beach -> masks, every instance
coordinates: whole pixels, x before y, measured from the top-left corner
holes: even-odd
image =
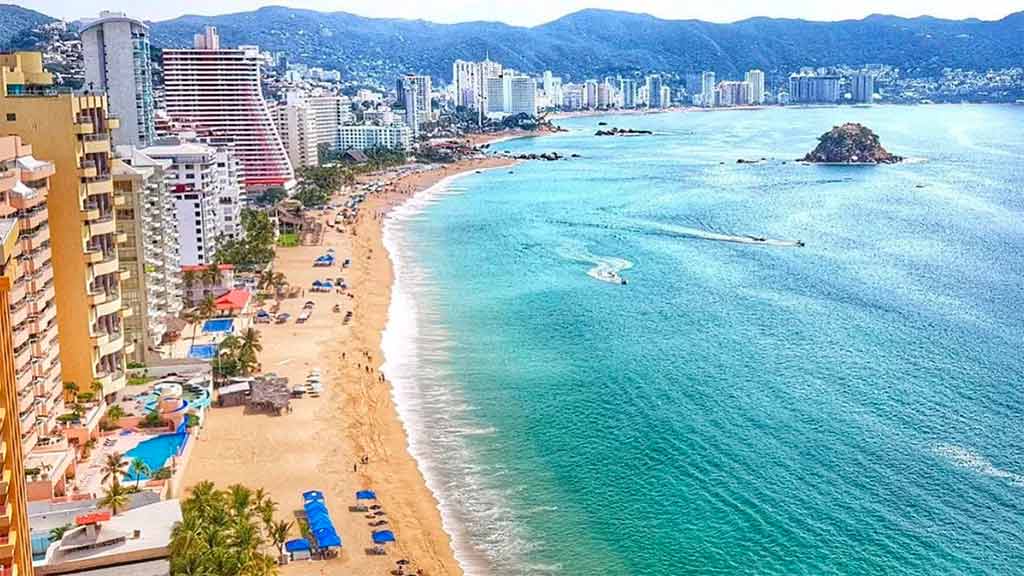
[[[293,521],[293,511],[301,509],[301,492],[313,489],[324,491],[332,518],[344,543],[339,559],[295,563],[281,569],[285,574],[386,574],[400,557],[412,561],[412,566],[432,575],[461,575],[436,503],[407,447],[406,434],[393,402],[390,386],[378,372],[383,360],[380,344],[390,301],[393,268],[382,242],[382,221],[390,209],[445,178],[467,171],[508,165],[514,161],[501,158],[477,158],[397,177],[386,190],[368,196],[353,227],[340,230],[328,226],[321,245],[278,249],[274,269],[284,273],[292,286],[309,287],[316,278],[344,276],[352,294],[310,293],[281,303],[281,310],[296,316],[307,299],[315,303],[315,313],[306,324],[259,324],[263,349],[260,358],[263,371],[288,377],[292,385],[303,381],[311,369],[318,368],[324,373],[325,394],[320,398],[305,398],[292,401],[292,412],[279,417],[244,412],[243,407],[213,408],[197,441],[185,476],[185,488],[209,480],[222,487],[236,483],[265,490],[279,505],[280,518]],[[373,528],[363,513],[350,512],[356,490],[374,489],[389,524]],[[392,529],[398,538],[385,556],[368,555],[372,529]],[[333,248],[339,262],[351,257],[351,268],[312,268],[314,258]],[[353,321],[344,325],[342,318],[347,310],[353,311]],[[320,218],[333,221],[334,211],[324,211]],[[331,312],[336,303],[342,312]],[[297,527],[291,537],[300,536]]]

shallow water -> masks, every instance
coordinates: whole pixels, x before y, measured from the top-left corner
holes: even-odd
[[[557,162],[533,162],[447,181],[401,208],[386,225],[385,240],[399,272],[384,347],[402,418],[469,574],[1024,574],[1024,354],[1024,193],[1024,106],[932,106],[703,112],[603,118],[610,126],[651,129],[658,135],[632,138],[594,137],[595,117],[563,121],[570,133],[498,144],[499,151],[579,153],[583,158]],[[860,121],[877,131],[888,150],[919,161],[884,167],[805,166],[791,161],[814,147],[817,136],[842,121]],[[598,270],[612,270],[629,282],[624,286],[598,280]]]

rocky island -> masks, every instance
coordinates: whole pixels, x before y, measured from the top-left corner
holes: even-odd
[[[800,161],[814,163],[857,164],[894,164],[902,161],[903,157],[891,154],[881,146],[878,136],[870,129],[858,123],[847,123],[836,127],[819,137],[819,143],[816,148],[805,156]]]
[[[623,129],[615,127],[608,130],[598,130],[595,132],[595,136],[626,136],[649,135],[653,134],[653,132],[649,130]]]

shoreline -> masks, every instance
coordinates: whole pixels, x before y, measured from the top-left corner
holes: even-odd
[[[399,558],[411,560],[410,566],[432,576],[461,576],[465,571],[456,558],[452,537],[444,525],[439,499],[430,488],[409,444],[409,433],[396,405],[395,388],[380,372],[385,359],[381,346],[393,296],[395,272],[392,259],[383,243],[385,221],[390,211],[446,180],[476,171],[515,165],[518,160],[482,155],[450,164],[410,172],[408,165],[362,178],[362,183],[381,182],[380,190],[368,193],[355,221],[347,226],[325,226],[321,244],[278,249],[273,269],[284,273],[291,285],[306,288],[317,278],[343,276],[351,287],[349,294],[303,292],[300,297],[282,300],[280,310],[296,316],[306,300],[315,302],[314,315],[304,324],[260,324],[262,370],[287,377],[292,385],[302,382],[313,367],[323,370],[325,391],[322,397],[292,400],[292,412],[278,417],[246,412],[243,407],[213,408],[181,482],[185,490],[207,479],[222,488],[235,483],[262,489],[279,504],[278,519],[292,521],[304,490],[321,489],[344,545],[339,557],[326,561],[301,561],[281,567],[282,574],[313,575],[325,574],[378,575],[390,572]],[[356,490],[374,489],[389,524],[375,528],[360,514],[349,512]],[[367,554],[372,529],[392,529],[398,539],[383,557]],[[311,261],[328,249],[334,249],[339,262],[351,257],[351,268],[312,268]],[[496,133],[475,143],[537,135],[536,133]],[[335,305],[354,312],[350,324],[331,311]],[[316,218],[333,224],[334,210],[322,210]],[[288,538],[300,536],[295,526]],[[344,200],[348,190],[335,196]]]

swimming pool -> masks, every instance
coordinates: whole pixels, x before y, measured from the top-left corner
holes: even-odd
[[[129,451],[124,456],[131,460],[140,460],[144,462],[152,473],[163,467],[171,457],[179,454],[186,443],[188,435],[184,433],[164,434],[145,440]],[[144,480],[149,478],[150,474],[137,475],[129,469],[129,472],[125,475],[124,480],[131,481],[138,479]]]
[[[216,355],[217,345],[213,344],[202,344],[198,345],[192,345],[189,350],[188,356],[191,358],[206,360],[212,359]]]
[[[217,319],[211,319],[206,321],[203,326],[202,331],[204,333],[219,333],[232,331],[233,327],[233,318],[219,318]]]

